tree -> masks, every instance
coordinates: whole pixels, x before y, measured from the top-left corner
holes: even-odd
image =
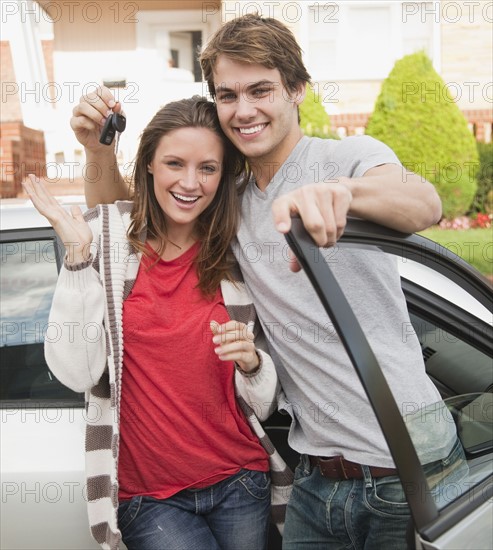
[[[305,98],[299,109],[300,113],[300,125],[305,135],[323,138],[337,138],[337,136],[331,129],[330,119],[323,105],[321,96],[314,88],[307,86]]]
[[[453,99],[445,83],[434,69],[430,60],[424,52],[418,52],[399,59],[383,84],[372,115],[367,126],[366,133],[384,142],[393,149],[405,167],[419,174],[434,184],[442,200],[444,218],[452,218],[467,212],[475,195],[477,185],[476,178],[479,162],[475,139],[468,128],[466,119]]]

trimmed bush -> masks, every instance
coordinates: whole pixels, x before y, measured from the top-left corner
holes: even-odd
[[[367,126],[366,133],[384,142],[392,148],[406,168],[419,174],[434,184],[442,201],[443,213],[444,218],[452,218],[464,214],[469,210],[477,188],[476,175],[478,168],[478,154],[474,137],[468,128],[466,119],[452,98],[444,82],[434,69],[430,60],[424,52],[418,52],[404,57],[397,61],[388,77],[383,83],[372,115]]]
[[[479,171],[477,177],[478,186],[471,208],[471,213],[478,213],[493,214],[493,142],[489,143],[477,142],[477,146],[479,155]]]
[[[304,134],[309,136],[313,136],[323,138],[339,138],[336,134],[332,132],[331,128],[330,119],[322,103],[321,95],[314,90],[311,86],[307,86],[305,98],[299,109],[301,119],[300,124]]]

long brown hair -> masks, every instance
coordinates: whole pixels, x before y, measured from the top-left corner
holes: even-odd
[[[196,222],[196,231],[202,244],[196,262],[196,267],[199,281],[198,287],[206,297],[216,292],[222,278],[233,279],[230,274],[234,260],[229,246],[237,231],[239,211],[237,185],[247,174],[244,157],[225,136],[220,127],[215,104],[200,96],[194,97],[172,102],[167,104],[158,111],[143,131],[137,153],[133,172],[134,200],[128,237],[131,244],[142,253],[149,254],[140,237],[143,230],[147,228],[147,235],[157,240],[159,244],[157,252],[160,256],[169,242],[167,236],[166,217],[156,198],[154,190],[153,175],[149,173],[148,166],[153,159],[161,137],[174,130],[188,127],[209,129],[220,137],[224,148],[221,180],[215,197],[205,211],[201,213]]]
[[[269,69],[278,69],[284,86],[290,92],[297,92],[303,84],[310,83],[311,78],[302,60],[302,51],[293,34],[283,23],[273,18],[264,18],[257,14],[246,14],[224,24],[210,39],[200,56],[202,71],[212,97],[216,96],[213,74],[218,57],[223,55],[235,61],[243,63],[259,64]]]

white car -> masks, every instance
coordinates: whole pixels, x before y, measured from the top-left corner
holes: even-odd
[[[84,450],[85,422],[84,396],[73,392],[58,382],[49,370],[44,359],[43,344],[52,298],[63,256],[63,246],[44,217],[38,214],[29,200],[3,200],[0,211],[1,289],[0,404],[1,410],[0,453],[1,480],[0,547],[7,549],[91,549],[100,547],[90,536],[86,507]],[[62,202],[84,204],[83,197],[60,198]],[[49,330],[56,338],[56,326]]]
[[[64,250],[54,231],[27,201],[5,200],[0,210],[1,292],[0,388],[1,427],[0,436],[1,499],[0,520],[0,549],[90,549],[99,547],[90,536],[87,517],[84,466],[84,433],[86,417],[92,413],[84,409],[84,396],[71,391],[59,383],[47,367],[43,352],[43,337],[56,338],[58,327],[48,326],[48,314]],[[440,508],[433,503],[425,503],[425,491],[407,495],[412,514],[417,546],[427,549],[493,549],[492,527],[493,463],[493,342],[491,285],[468,264],[419,236],[406,236],[357,220],[350,222],[339,246],[376,246],[398,258],[413,326],[421,341],[428,374],[450,406],[458,426],[471,474],[468,490],[451,493],[446,507]],[[402,416],[392,408],[392,395],[373,396],[370,387],[368,395],[378,417],[385,416],[382,427],[404,483],[426,484],[421,466],[413,458],[412,442],[403,430]],[[267,431],[289,464],[294,468],[298,457],[287,445],[287,417],[275,413],[265,424]],[[357,321],[352,319],[348,345],[364,346]],[[280,548],[280,537],[273,528],[270,535],[269,550]],[[292,239],[303,240],[303,232],[296,224]],[[371,376],[378,376],[379,366],[375,363]],[[361,372],[363,384],[368,373]],[[74,201],[83,204],[83,198]]]

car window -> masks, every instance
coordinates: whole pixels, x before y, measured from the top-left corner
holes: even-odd
[[[50,327],[48,322],[49,312],[58,274],[57,259],[60,255],[55,238],[31,238],[6,241],[4,234],[0,246],[0,281],[2,299],[0,313],[1,323],[0,360],[0,401],[4,403],[19,401],[29,403],[41,401],[45,404],[58,404],[69,401],[81,405],[83,401],[82,395],[73,392],[61,384],[49,370],[44,357],[44,340],[47,330],[51,338],[56,338],[57,327]]]
[[[439,391],[443,401],[424,406],[417,403],[407,404],[403,417],[424,469],[431,493],[438,509],[442,509],[464,493],[492,474],[491,454],[493,450],[493,395],[491,391],[493,380],[491,357],[438,325],[412,313],[411,320],[421,346],[427,374]],[[431,464],[455,453],[454,461],[450,458],[450,469],[441,469],[447,477],[447,485],[435,490],[440,477]],[[430,448],[435,452],[441,451],[442,456],[430,456]]]

